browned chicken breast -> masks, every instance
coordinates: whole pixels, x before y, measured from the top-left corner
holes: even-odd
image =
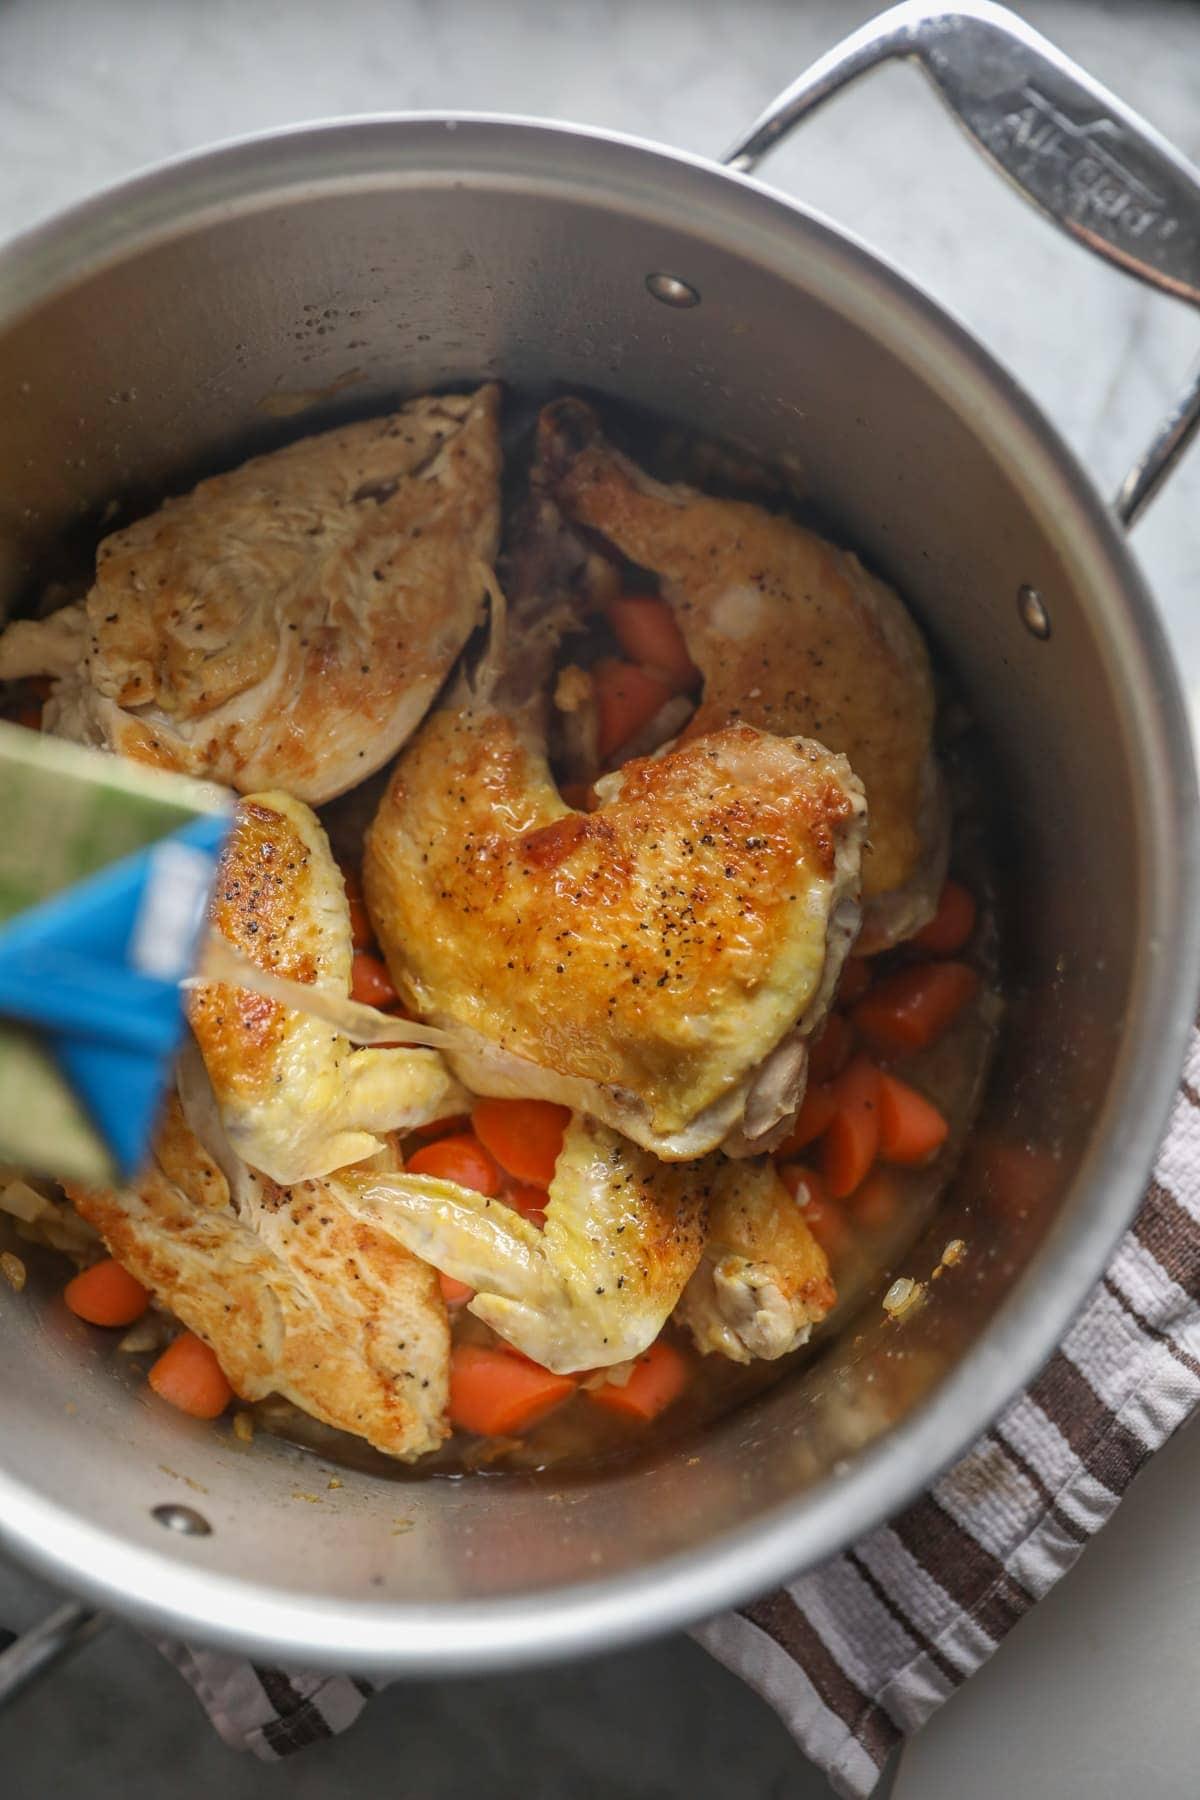
[[[436,1448],[447,1434],[449,1328],[435,1273],[382,1231],[343,1206],[335,1181],[304,1182],[287,1190],[240,1170],[238,1211],[223,1171],[200,1145],[173,1100],[160,1135],[154,1162],[137,1181],[119,1190],[68,1189],[77,1210],[102,1236],[108,1248],[179,1320],[210,1344],[236,1393],[249,1402],[279,1393],[317,1419],[360,1436],[388,1455],[410,1460]]]
[[[713,498],[688,487],[656,483],[605,441],[590,407],[566,398],[545,408],[540,421],[538,484],[571,524],[597,534],[622,556],[655,576],[676,615],[690,655],[703,676],[703,691],[685,738],[737,721],[786,737],[805,735],[846,756],[866,791],[871,826],[862,865],[863,921],[860,949],[871,952],[910,935],[931,918],[945,873],[948,844],[946,809],[932,747],[934,693],[928,658],[920,633],[897,595],[856,560],[786,517],[744,501]]]
[[[745,725],[731,725],[657,758],[632,762],[599,784],[597,812],[573,813],[559,795],[546,759],[541,697],[509,709],[464,685],[426,724],[400,760],[367,838],[363,875],[371,914],[396,984],[422,1018],[452,1034],[446,1060],[475,1093],[556,1099],[605,1121],[664,1159],[692,1159],[722,1144],[743,1153],[789,1117],[803,1089],[806,1035],[820,1022],[857,923],[858,860],[865,823],[861,789],[843,759],[808,741],[777,739]]]
[[[715,1352],[738,1362],[776,1359],[806,1344],[814,1325],[827,1315],[837,1298],[825,1253],[813,1236],[801,1210],[769,1161],[725,1162],[714,1180],[707,1239],[701,1260],[684,1293],[676,1313],[703,1353]]]
[[[101,543],[94,586],[84,602],[44,622],[16,622],[0,639],[0,680],[41,673],[58,677],[45,713],[46,729],[156,765],[219,781],[244,793],[276,786],[315,804],[341,793],[387,761],[416,727],[482,612],[481,566],[492,563],[499,536],[498,390],[488,385],[471,396],[421,397],[391,415],[309,437],[212,479]]]
[[[715,1158],[693,1166],[666,1165],[596,1121],[576,1117],[569,1126],[549,1190],[544,1231],[503,1203],[431,1176],[346,1170],[338,1185],[354,1215],[377,1230],[393,1233],[406,1247],[477,1290],[469,1309],[519,1350],[557,1373],[607,1367],[640,1354],[653,1342],[679,1300],[700,1256]]]
[[[240,1159],[278,1183],[289,1184],[320,1176],[380,1150],[380,1133],[408,1129],[453,1112],[465,1099],[435,1050],[399,1048],[356,1048],[325,1021],[245,988],[214,981],[194,988],[189,1001],[189,1021],[202,1053],[231,1148]],[[350,916],[343,880],[318,819],[307,806],[279,792],[242,799],[220,863],[210,917],[221,937],[258,968],[345,1001],[350,989],[352,957]]]

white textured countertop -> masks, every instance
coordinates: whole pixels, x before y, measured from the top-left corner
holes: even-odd
[[[0,238],[146,163],[229,135],[331,114],[416,108],[519,111],[626,129],[698,152],[718,152],[804,64],[875,10],[861,0],[749,0],[717,10],[693,0],[457,0],[240,0],[6,0],[0,21]],[[769,164],[765,178],[828,213],[906,269],[975,330],[1027,385],[1109,492],[1152,432],[1200,348],[1200,317],[1093,262],[1010,196],[971,153],[914,72],[893,68],[870,78],[807,127]],[[1200,1434],[1168,1449],[1078,1566],[904,1757],[897,1800],[1104,1799],[1139,1788],[1157,1800],[1200,1793],[1193,1677],[1200,1650]],[[1169,0],[1037,0],[1018,9],[1200,161],[1200,7]],[[1137,531],[1136,547],[1159,599],[1200,718],[1200,450]],[[683,1792],[661,1773],[645,1786],[635,1774],[611,1784],[597,1772],[595,1794]],[[745,1775],[740,1792],[816,1793],[797,1765],[795,1779]],[[51,1790],[27,1785],[10,1759],[4,1785],[15,1800]],[[177,1771],[157,1793],[208,1794]],[[325,1793],[343,1791],[336,1761],[328,1760]]]

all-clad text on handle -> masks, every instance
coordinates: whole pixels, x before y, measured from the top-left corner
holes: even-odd
[[[1087,248],[1163,291],[1200,305],[1200,175],[1161,135],[1008,9],[985,0],[967,0],[953,9],[907,0],[852,34],[780,95],[724,159],[731,168],[746,174],[820,104],[872,67],[896,58],[916,61],[980,150],[1031,202]],[[1149,449],[1130,473],[1117,499],[1118,514],[1129,524],[1151,499],[1200,425],[1200,379],[1198,372]]]

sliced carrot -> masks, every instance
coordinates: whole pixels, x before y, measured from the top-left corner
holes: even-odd
[[[186,1331],[175,1338],[150,1369],[148,1379],[152,1390],[165,1401],[191,1416],[200,1419],[214,1419],[223,1412],[233,1396],[233,1390],[211,1348],[193,1333]]]
[[[375,932],[368,913],[360,877],[353,868],[342,865],[343,880],[350,913],[352,947],[357,951],[369,950],[376,944]]]
[[[470,1285],[439,1271],[438,1278],[443,1300],[448,1307],[458,1307],[469,1301],[474,1295],[475,1291]]]
[[[792,1130],[776,1149],[774,1154],[777,1161],[788,1160],[817,1140],[824,1132],[832,1121],[837,1109],[833,1087],[828,1083],[809,1084],[795,1120]]]
[[[818,1083],[827,1082],[839,1073],[848,1061],[854,1045],[854,1030],[844,1014],[831,1012],[811,1046],[809,1066],[809,1080]]]
[[[875,1167],[847,1204],[854,1223],[865,1230],[879,1230],[891,1224],[896,1216],[901,1197],[896,1177],[887,1169]]]
[[[110,1327],[128,1326],[143,1316],[149,1305],[150,1295],[146,1288],[115,1260],[105,1259],[82,1271],[69,1282],[64,1291],[64,1299],[69,1310],[82,1320],[95,1325]]]
[[[550,1197],[544,1188],[529,1184],[519,1184],[508,1188],[504,1196],[509,1205],[540,1229],[544,1228],[546,1220],[546,1208]]]
[[[819,1167],[833,1199],[844,1199],[855,1190],[865,1178],[875,1160],[879,1138],[879,1070],[861,1053],[851,1061],[833,1085],[837,1110],[821,1141]]]
[[[937,1108],[913,1087],[889,1074],[883,1073],[880,1078],[879,1115],[879,1154],[884,1161],[905,1166],[920,1165],[930,1160],[945,1142],[949,1129],[948,1122]]]
[[[455,1427],[485,1436],[512,1435],[529,1427],[576,1390],[572,1377],[557,1375],[527,1360],[501,1350],[473,1345],[459,1345],[452,1349],[450,1363],[449,1419]]]
[[[352,960],[351,999],[381,1009],[392,1007],[398,1000],[398,995],[386,966],[379,957],[365,950],[356,950]]]
[[[594,811],[595,795],[591,783],[581,782],[565,782],[560,785],[559,791],[564,802],[576,811],[589,812]]]
[[[660,1339],[639,1357],[628,1382],[623,1385],[608,1382],[587,1391],[591,1400],[609,1411],[646,1422],[655,1418],[681,1395],[688,1383],[690,1372],[688,1361],[676,1347]]]
[[[501,1185],[500,1170],[487,1149],[469,1132],[425,1144],[408,1158],[405,1168],[407,1173],[430,1176],[457,1184],[489,1196],[498,1195]]]
[[[856,1005],[852,1017],[865,1039],[879,1050],[896,1055],[924,1049],[940,1038],[979,989],[979,976],[973,968],[960,962],[921,963],[900,970],[877,981],[870,992]]]
[[[659,676],[634,664],[615,659],[605,659],[593,669],[594,692],[597,714],[597,746],[600,757],[606,761],[649,723],[672,695],[672,687]]]
[[[934,918],[910,940],[916,946],[938,955],[948,955],[960,951],[972,936],[977,918],[977,907],[974,896],[961,884],[951,878],[944,885]]]
[[[685,691],[698,681],[700,673],[690,657],[681,629],[670,605],[658,596],[646,594],[623,594],[607,603],[607,615],[619,645],[630,660],[664,677],[675,691]]]
[[[519,1180],[545,1188],[551,1181],[570,1115],[570,1108],[543,1100],[484,1098],[476,1101],[471,1116],[476,1134],[502,1167]]]
[[[869,961],[861,957],[848,957],[843,967],[837,988],[837,1001],[839,1006],[849,1007],[862,997],[871,986],[874,972]]]

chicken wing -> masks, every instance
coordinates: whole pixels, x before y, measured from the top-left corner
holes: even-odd
[[[473,1093],[554,1098],[605,1121],[665,1159],[691,1160],[722,1144],[743,1154],[788,1120],[804,1088],[805,1040],[823,1016],[857,923],[858,862],[865,821],[861,788],[844,760],[805,740],[785,741],[743,725],[729,726],[656,758],[632,762],[598,784],[599,810],[572,813],[554,785],[544,749],[544,703],[539,696],[509,709],[464,685],[430,718],[399,762],[366,840],[364,880],[371,915],[397,986],[423,1019],[452,1033],[449,1064]]]
[[[464,1099],[438,1054],[430,1049],[357,1048],[320,1018],[288,1008],[249,989],[206,982],[191,992],[187,1013],[212,1083],[231,1148],[248,1165],[284,1185],[321,1176],[380,1150],[379,1132],[407,1129],[453,1112]],[[352,957],[350,916],[342,877],[316,816],[302,803],[279,792],[243,798],[220,862],[210,917],[217,932],[260,969],[344,998],[349,993]]]
[[[495,557],[499,527],[498,393],[489,385],[471,396],[421,397],[394,414],[306,438],[210,480],[102,542],[95,582],[85,602],[42,623],[16,623],[0,639],[0,679],[43,672],[59,677],[45,709],[45,728],[146,762],[222,782],[244,793],[277,786],[317,805],[352,786],[392,757],[422,717],[482,612],[481,568]],[[82,657],[63,667],[64,642],[73,638]]]
[[[336,1181],[305,1182],[287,1190],[242,1170],[243,1213],[236,1211],[224,1172],[200,1145],[173,1099],[167,1111],[153,1163],[137,1181],[119,1190],[67,1189],[76,1209],[102,1236],[110,1252],[184,1324],[211,1345],[236,1393],[249,1402],[279,1393],[317,1419],[362,1437],[389,1455],[409,1461],[435,1448],[448,1434],[449,1327],[435,1272],[341,1202]]]
[[[778,1359],[806,1343],[814,1325],[826,1316],[837,1299],[826,1257],[771,1162],[725,1162],[714,1182],[707,1241],[698,1266],[683,1295],[675,1316],[688,1328],[701,1352],[715,1352],[737,1362]]]
[[[392,1234],[410,1250],[477,1290],[469,1309],[516,1348],[557,1373],[607,1367],[640,1354],[654,1341],[695,1269],[702,1248],[713,1160],[690,1166],[663,1164],[596,1121],[576,1116],[568,1128],[550,1187],[544,1231],[502,1202],[432,1177],[347,1170],[338,1183],[355,1217]]]
[[[948,815],[932,745],[935,692],[922,635],[896,594],[849,555],[787,518],[745,501],[715,498],[683,486],[656,483],[606,442],[590,407],[566,398],[545,407],[539,423],[539,462],[534,479],[572,524],[594,534],[625,558],[657,577],[705,685],[685,738],[737,720],[787,737],[805,735],[846,756],[865,787],[871,826],[862,864],[863,924],[860,948],[869,953],[911,935],[933,915],[948,853]]]

